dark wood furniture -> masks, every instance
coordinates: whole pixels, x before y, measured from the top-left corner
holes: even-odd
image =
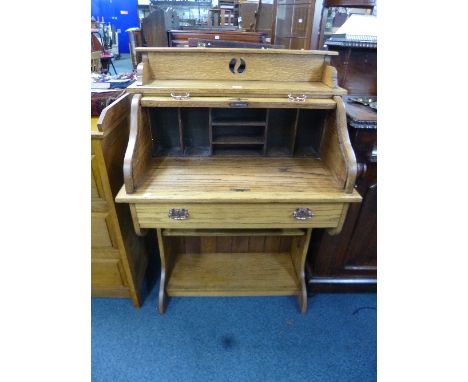
[[[146,17],[141,21],[141,28],[143,40],[143,46],[155,47],[157,46],[164,47],[168,45],[167,35],[166,31],[171,28],[166,19],[165,11],[161,8],[156,8]]]
[[[356,188],[363,198],[362,203],[351,205],[341,233],[334,237],[322,231],[314,231],[311,240],[310,252],[307,264],[308,282],[309,291],[315,292],[324,291],[375,291],[377,283],[377,172],[377,113],[370,107],[346,101],[352,97],[345,97],[348,126],[351,142],[355,152],[358,166],[358,172]]]
[[[313,38],[312,45],[316,47],[316,49],[323,49],[325,42],[328,37],[325,32],[325,28],[327,19],[328,12],[331,7],[353,8],[366,9],[372,11],[376,5],[376,0],[317,0],[317,13],[319,13],[319,8],[320,6],[321,16],[317,24],[318,28],[317,33]]]
[[[242,26],[246,29],[250,31],[264,32],[267,36],[267,38],[271,38],[272,32],[272,28],[274,7],[273,4],[268,4],[262,3],[260,7],[258,3],[243,2],[239,4],[239,15],[242,19]]]
[[[251,43],[265,43],[266,32],[245,32],[237,30],[230,31],[220,30],[199,29],[197,30],[172,30],[168,31],[169,47],[185,47],[189,46],[188,40],[192,38],[195,39],[242,42]]]
[[[317,35],[319,24],[320,19],[317,15],[317,10],[320,8],[316,6],[316,0],[274,0],[272,34],[272,43],[282,45],[289,49],[317,49],[311,42],[312,35]]]
[[[273,45],[265,43],[253,43],[232,41],[218,40],[213,40],[199,39],[189,38],[188,43],[189,47],[196,47],[219,48],[247,48],[256,49],[260,48],[265,49],[284,49],[284,46],[278,45]]]
[[[332,57],[331,64],[338,70],[338,81],[340,85],[348,90],[348,95],[365,96],[377,96],[377,44],[373,47],[370,46],[375,44],[367,44],[369,47],[362,47],[358,46],[354,43],[340,43],[328,41],[327,45],[330,50],[339,52],[339,56]]]

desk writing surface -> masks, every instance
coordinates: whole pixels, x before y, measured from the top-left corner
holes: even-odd
[[[355,192],[347,194],[342,191],[330,172],[320,160],[312,158],[276,158],[254,157],[227,157],[163,157],[154,159],[148,169],[145,180],[135,193],[127,194],[123,187],[117,196],[117,202],[145,203],[169,201],[180,202],[221,202],[225,203],[254,202],[353,202],[360,201],[360,196]]]

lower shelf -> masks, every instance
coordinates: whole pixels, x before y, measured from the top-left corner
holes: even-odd
[[[299,294],[300,290],[299,281],[294,269],[290,253],[213,253],[191,254],[184,253],[176,256],[166,289],[169,296],[215,296],[292,295]]]

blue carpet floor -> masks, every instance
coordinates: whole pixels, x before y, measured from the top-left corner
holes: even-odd
[[[129,299],[92,298],[92,382],[199,381],[275,381],[343,382],[350,381],[376,381],[376,294],[320,294],[309,298],[308,314],[300,315],[295,297],[199,298],[170,298],[166,313],[161,316],[156,309],[157,291],[155,287],[140,309],[133,308]]]
[[[121,54],[119,59],[115,59],[113,60],[114,66],[118,74],[132,72],[133,69],[131,61],[130,54]],[[111,74],[113,75],[115,74],[113,69],[111,67]]]

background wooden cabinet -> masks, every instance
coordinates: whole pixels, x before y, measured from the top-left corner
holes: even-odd
[[[311,45],[312,30],[318,31],[318,24],[320,19],[317,20],[315,9],[316,0],[275,0],[274,4],[274,8],[272,32],[272,41],[277,45],[282,45],[287,49],[314,49]]]
[[[361,105],[347,103],[348,119],[348,128],[352,145],[355,152],[358,165],[358,176],[356,184],[356,189],[363,198],[362,204],[351,204],[342,232],[338,235],[333,237],[323,230],[315,230],[312,235],[307,267],[309,291],[376,291],[377,279],[377,118],[376,113]]]
[[[145,238],[137,237],[134,231],[128,206],[114,204],[114,198],[123,181],[123,159],[128,140],[129,131],[128,126],[130,95],[125,95],[117,100],[110,106],[104,110],[100,118],[92,118],[91,135],[91,269],[92,295],[98,297],[130,297],[135,306],[140,306],[141,302],[140,291],[148,263],[148,258]]]

